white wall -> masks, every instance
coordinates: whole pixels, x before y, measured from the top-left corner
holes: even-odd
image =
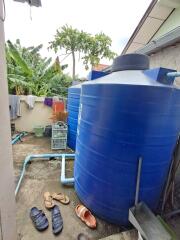
[[[8,91],[6,73],[5,53],[4,44],[5,44],[4,39],[4,24],[2,20],[3,14],[2,0],[0,0],[0,59],[0,103],[1,101],[0,108],[0,166],[0,240],[16,240],[16,226],[15,203],[15,194],[14,177],[13,166],[12,153],[12,149],[10,137],[10,125],[9,110],[8,95]]]
[[[52,123],[52,120],[50,119],[52,116],[52,108],[45,105],[44,104],[44,98],[40,97],[36,97],[36,101],[33,109],[29,109],[27,104],[25,101],[25,96],[21,96],[21,117],[17,118],[18,119],[11,121],[15,123],[16,129],[18,131],[22,131],[33,132],[33,130],[34,126],[39,125],[45,126]]]

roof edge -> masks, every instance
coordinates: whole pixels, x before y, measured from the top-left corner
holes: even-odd
[[[180,26],[174,29],[162,36],[157,39],[152,41],[146,45],[142,48],[135,51],[135,53],[139,53],[148,55],[154,53],[163,48],[171,45],[177,42],[180,42]]]
[[[159,1],[157,0],[152,0],[152,1],[147,9],[145,13],[141,19],[139,23],[135,29],[126,45],[123,50],[121,54],[125,54],[130,45],[133,41],[137,34],[140,29],[149,15],[149,14],[157,3]]]

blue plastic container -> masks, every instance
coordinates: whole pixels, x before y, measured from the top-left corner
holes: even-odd
[[[103,77],[104,76],[110,74],[108,72],[98,71],[93,70],[89,73],[88,78],[88,80],[92,80]]]
[[[83,84],[79,84],[74,86],[73,86],[68,89],[68,102],[67,106],[68,112],[68,145],[71,149],[75,150],[76,148],[76,142],[77,128],[78,122],[79,106],[80,102],[81,86]],[[95,74],[91,80],[93,80],[101,77],[108,74],[108,73],[99,72],[101,73],[99,74]]]
[[[79,84],[74,86],[73,86],[68,89],[68,101],[67,105],[68,115],[68,145],[71,149],[75,150],[76,144],[77,127],[78,121],[79,107],[81,88],[81,84]]]
[[[128,209],[134,205],[138,162],[140,155],[143,159],[140,186],[139,201],[144,201],[153,211],[157,208],[166,179],[176,141],[180,130],[180,91],[176,87],[172,85],[173,81],[164,81],[167,71],[163,70],[165,75],[159,74],[155,74],[149,70],[146,71],[138,70],[116,71],[98,80],[86,83],[82,85],[81,96],[81,103],[77,138],[76,153],[74,176],[75,176],[75,189],[81,201],[96,215],[112,223],[126,225],[128,224]]]

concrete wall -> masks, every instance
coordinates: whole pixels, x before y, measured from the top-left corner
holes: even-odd
[[[25,96],[21,96],[21,117],[17,118],[18,119],[11,121],[14,122],[16,126],[16,130],[21,131],[33,132],[33,130],[34,126],[39,125],[45,126],[53,122],[52,121],[51,119],[50,119],[52,115],[52,108],[45,105],[44,104],[44,98],[40,97],[36,97],[36,101],[33,109],[29,109],[27,104],[25,101]]]
[[[156,53],[152,54],[150,57],[150,67],[152,68],[159,67],[163,67],[178,70],[176,71],[180,71],[180,43],[178,43],[173,46],[170,46],[165,48],[161,50]],[[176,82],[179,87],[180,85],[180,78],[176,78]]]
[[[14,176],[12,154],[12,149],[10,133],[10,123],[9,112],[8,91],[6,74],[5,51],[4,46],[5,42],[4,35],[4,22],[2,21],[3,15],[3,9],[2,0],[0,0],[0,103],[1,101],[0,108],[0,240],[16,240],[16,227],[15,204],[15,195]]]

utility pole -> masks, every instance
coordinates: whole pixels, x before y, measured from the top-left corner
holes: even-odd
[[[0,240],[16,240],[16,223],[15,200],[15,192],[14,179],[13,162],[12,153],[11,136],[10,127],[9,106],[8,91],[6,70],[5,51],[4,25],[4,20],[5,16],[4,9],[4,1],[0,0]]]

